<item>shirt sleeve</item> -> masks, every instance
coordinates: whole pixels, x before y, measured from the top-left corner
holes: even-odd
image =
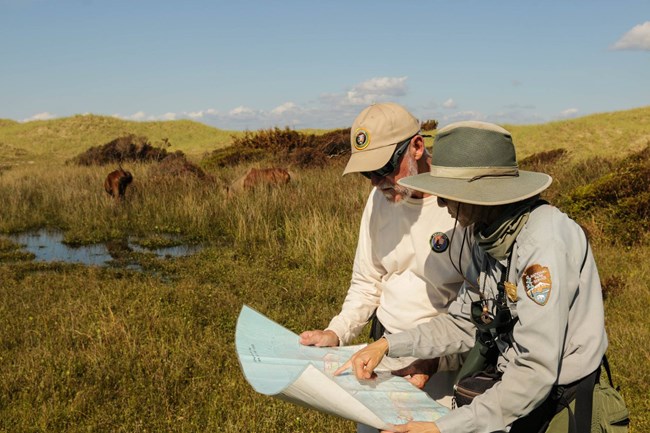
[[[373,313],[379,305],[381,293],[381,280],[386,271],[373,260],[371,244],[370,223],[376,190],[374,187],[368,199],[361,219],[358,242],[354,261],[351,282],[340,313],[333,318],[326,329],[331,330],[338,336],[341,345],[345,345],[358,336],[363,328],[368,322]]]
[[[429,359],[443,356],[459,354],[469,350],[474,346],[476,329],[469,319],[469,309],[472,299],[479,298],[472,288],[464,283],[456,300],[452,302],[447,314],[442,314],[432,317],[430,321],[419,325],[412,329],[403,332],[385,336],[389,344],[389,356],[393,357],[408,356],[424,359]]]

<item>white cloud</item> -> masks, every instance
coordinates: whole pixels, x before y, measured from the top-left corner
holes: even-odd
[[[406,82],[407,78],[405,75],[404,77],[379,77],[371,79],[361,83],[354,87],[346,93],[344,102],[355,105],[368,105],[376,102],[380,102],[385,99],[391,99],[405,95],[407,90]]]
[[[29,118],[23,119],[23,122],[26,122],[40,120],[47,120],[55,118],[56,116],[48,112],[41,112],[43,113],[38,113],[34,115]]]
[[[280,116],[286,113],[290,112],[297,111],[297,107],[298,108],[296,104],[292,102],[285,102],[285,103],[271,110],[271,114]]]
[[[569,118],[576,117],[579,111],[577,108],[569,108],[560,112],[559,116],[562,118]]]
[[[184,113],[184,115],[190,118],[195,119],[200,119],[207,116],[216,116],[219,114],[218,110],[211,108],[210,109],[204,110],[195,111],[187,113]]]
[[[610,47],[613,50],[635,50],[650,51],[650,21],[647,21],[642,24],[636,25]]]
[[[144,120],[146,120],[147,116],[143,111],[139,111],[129,116],[124,117],[127,119],[139,121]]]
[[[187,116],[193,119],[198,119],[203,118],[204,114],[205,113],[201,110],[202,111],[191,112],[187,113]]]
[[[449,109],[453,109],[457,108],[457,104],[455,102],[452,98],[448,98],[442,105],[443,107]]]
[[[228,115],[232,117],[239,118],[251,118],[255,115],[256,111],[248,107],[243,106],[239,106],[229,111]]]
[[[129,115],[124,115],[116,113],[111,116],[113,117],[125,120],[140,121],[145,121],[168,120],[175,120],[177,115],[178,114],[169,112],[162,115],[157,116],[149,114],[143,111],[139,111]]]
[[[459,121],[471,120],[486,121],[486,117],[482,112],[467,110],[469,111],[461,111],[445,115],[439,120],[440,124],[439,127],[441,127],[454,122]]]

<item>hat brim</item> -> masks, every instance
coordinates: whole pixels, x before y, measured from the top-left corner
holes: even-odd
[[[348,162],[344,170],[343,175],[354,172],[367,172],[379,169],[387,163],[393,154],[398,143],[397,143],[369,150],[363,150],[352,153]]]
[[[485,177],[472,181],[465,179],[434,177],[429,173],[425,173],[400,179],[397,183],[403,186],[443,198],[463,203],[492,206],[512,203],[526,199],[542,192],[550,186],[552,179],[549,175],[543,173],[524,171],[520,170],[518,176]]]

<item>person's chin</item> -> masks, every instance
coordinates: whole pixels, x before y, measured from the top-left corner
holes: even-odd
[[[386,189],[382,189],[381,191],[385,199],[390,202],[393,203],[395,202],[395,196],[396,198],[395,191],[392,189],[388,188]]]
[[[406,199],[408,198],[400,194],[395,194],[389,201],[392,205],[396,206],[400,206],[407,202],[406,201]]]

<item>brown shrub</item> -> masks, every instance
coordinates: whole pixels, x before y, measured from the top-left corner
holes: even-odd
[[[326,166],[328,162],[327,156],[320,150],[312,148],[298,148],[291,154],[290,163],[301,168],[321,168]]]
[[[75,164],[88,166],[93,165],[103,165],[128,161],[160,161],[167,155],[167,151],[162,147],[156,147],[152,146],[146,137],[130,134],[125,136],[119,137],[103,145],[91,147],[86,151],[72,159],[71,162]],[[170,145],[165,138],[164,145]]]
[[[191,176],[200,179],[205,179],[208,177],[204,171],[197,165],[187,160],[186,156],[180,150],[167,155],[154,169],[154,176],[175,177],[186,177]]]
[[[210,168],[220,168],[234,166],[246,162],[257,161],[261,160],[269,154],[262,149],[236,147],[232,146],[228,146],[228,147],[217,149],[207,155],[202,159],[201,164],[202,166]]]
[[[325,133],[325,134],[314,136],[315,147],[321,151],[326,156],[330,158],[336,157],[348,154],[350,153],[350,138],[351,128],[347,128],[343,129],[339,129]]]
[[[519,164],[522,169],[534,171],[546,171],[547,167],[555,164],[567,154],[567,150],[563,148],[559,148],[551,150],[539,152],[531,155],[519,161]]]
[[[244,135],[240,137],[233,137],[232,146],[238,148],[263,149],[267,151],[288,153],[296,148],[304,147],[308,147],[313,139],[313,135],[306,135],[294,130],[288,128],[282,129],[276,127],[271,129],[264,130],[260,130],[254,133],[247,130]]]
[[[438,121],[436,120],[430,119],[432,120],[427,120],[421,123],[421,129],[424,131],[432,131],[437,129],[438,125]]]
[[[233,141],[230,147],[213,151],[202,160],[202,165],[209,167],[221,167],[237,165],[246,162],[267,159],[276,163],[286,165],[295,165],[302,168],[315,167],[323,167],[332,159],[349,153],[349,142],[350,128],[331,131],[321,135],[306,134],[286,128],[284,129],[274,128],[255,132],[247,132],[241,137],[233,137]]]

